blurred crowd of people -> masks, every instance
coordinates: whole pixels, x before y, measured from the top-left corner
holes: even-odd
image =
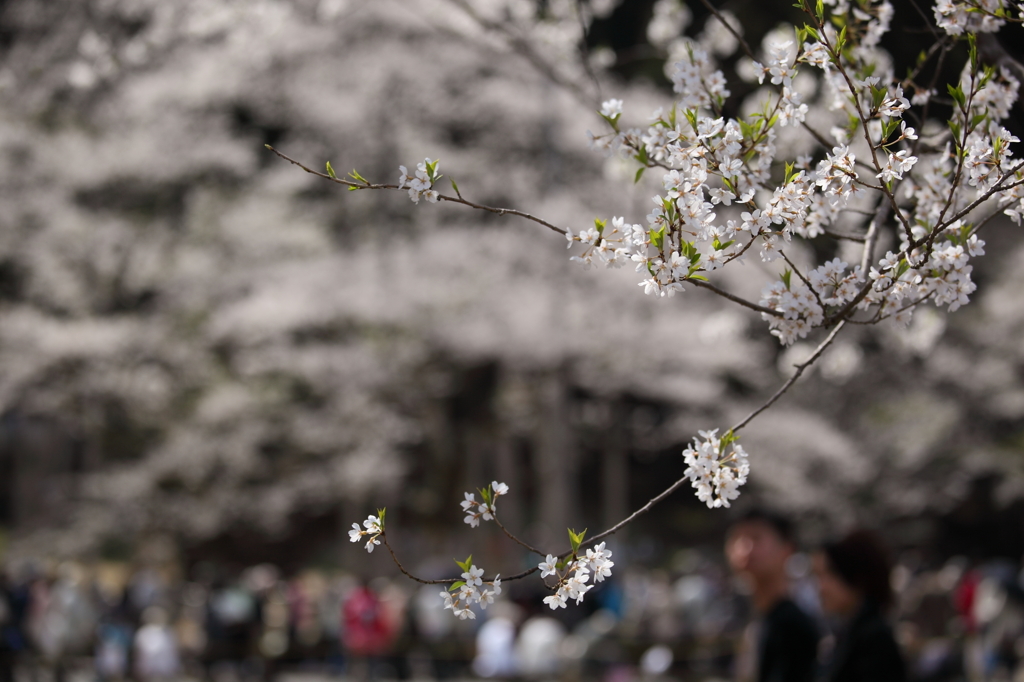
[[[736,548],[727,545],[727,559],[719,548],[682,550],[661,571],[626,565],[581,607],[551,612],[527,583],[509,583],[506,597],[472,620],[459,621],[443,610],[438,588],[380,578],[367,582],[345,573],[310,569],[287,577],[268,563],[231,573],[200,564],[185,579],[174,569],[113,563],[48,565],[26,561],[8,565],[0,578],[0,682],[75,679],[160,681],[182,679],[244,682],[271,679],[288,670],[359,679],[454,679],[470,677],[625,681],[643,679],[716,680],[751,678],[742,652],[758,613],[749,584],[736,579]],[[926,682],[1024,679],[1024,598],[1018,565],[1004,560],[973,562],[958,557],[932,566],[911,552],[900,556],[892,572],[892,632],[902,654],[908,679]],[[813,556],[797,552],[787,558],[787,597],[820,628],[822,648],[835,647],[839,625],[830,616],[821,570],[815,577]],[[832,568],[841,579],[843,554],[832,552]]]

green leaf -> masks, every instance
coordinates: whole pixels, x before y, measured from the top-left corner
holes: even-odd
[[[381,508],[377,510],[377,514],[382,532],[384,528],[385,520],[386,508]]]
[[[577,554],[587,531],[586,529],[578,534],[571,529],[568,529],[568,532],[572,548],[573,554]]]
[[[721,437],[720,442],[721,442],[720,446],[723,450],[729,445],[735,442],[739,439],[732,429],[730,429]]]
[[[642,146],[638,151],[636,158],[637,161],[645,166],[647,166],[649,162],[648,152],[647,154],[646,146]]]
[[[448,589],[449,592],[453,592],[458,590],[467,583],[464,581],[457,581],[451,585]]]
[[[655,231],[656,230],[650,230],[651,241],[652,245],[656,248],[660,250],[663,248],[665,232],[665,226],[662,226],[659,230]]]
[[[887,94],[886,88],[874,84],[870,89],[872,94],[872,108],[876,111],[884,100]]]
[[[329,160],[326,163],[326,171],[329,177],[333,179],[337,179],[336,174]]]
[[[463,572],[469,571],[472,564],[472,555],[469,555],[466,560],[462,562],[455,560],[456,564],[463,570]]]
[[[787,268],[782,274],[781,278],[787,289],[787,290],[791,288],[791,283],[792,271]]]
[[[621,115],[608,116],[598,111],[598,113],[617,133],[618,129],[618,121]]]
[[[348,174],[353,179],[364,184],[369,184],[369,182],[364,178],[355,170]]]
[[[962,111],[965,107],[966,101],[962,88],[959,84],[955,87],[951,84],[947,84],[947,90]]]
[[[685,116],[691,127],[694,132],[696,132],[698,128],[697,119],[697,114],[696,110],[690,109],[685,109]]]
[[[698,280],[707,282],[710,280],[706,276],[698,274],[690,273],[687,278],[693,280]]]
[[[481,496],[483,502],[487,505],[491,505],[492,495],[490,483],[484,488],[479,489]]]
[[[955,144],[959,147],[959,143],[961,136],[961,128],[958,122],[949,119],[948,124],[953,134],[953,139]]]
[[[815,12],[815,15],[819,22],[819,23],[823,21],[824,17],[824,5],[823,0],[817,0]]]
[[[646,166],[642,166],[636,172],[634,180],[634,184],[638,183],[642,177],[647,168]]]
[[[461,197],[458,186],[453,178],[450,178],[450,182],[453,189],[455,191],[457,195]]]

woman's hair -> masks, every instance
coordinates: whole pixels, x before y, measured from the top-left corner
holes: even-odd
[[[891,564],[885,547],[878,535],[868,530],[854,530],[841,540],[824,545],[822,549],[832,570],[848,585],[862,593],[865,597],[872,600],[883,609],[891,605],[893,596],[890,580]]]

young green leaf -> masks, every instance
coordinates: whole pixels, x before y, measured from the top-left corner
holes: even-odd
[[[329,160],[326,163],[326,171],[329,177],[333,179],[337,178],[336,174]]]

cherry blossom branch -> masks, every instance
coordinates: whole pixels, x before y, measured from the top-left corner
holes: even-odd
[[[1014,174],[1024,168],[1024,158],[1004,173],[1002,177],[986,192],[962,210],[958,212],[942,225],[941,229],[937,228],[933,230],[933,234],[928,241],[929,245],[934,242],[939,233],[951,224],[963,218],[983,203],[989,199],[997,192],[1015,187],[1024,184],[1024,180],[1018,180],[1007,185],[1002,184]]]
[[[492,207],[476,203],[463,199],[460,192],[458,197],[454,197],[438,193],[439,200],[461,204],[476,209],[490,212],[499,215],[515,215],[540,224],[564,236],[568,231],[542,219],[525,212],[514,209]],[[354,182],[335,177],[315,170],[288,156],[268,144],[266,148],[283,159],[297,166],[306,172],[327,180],[355,189],[374,189],[403,190],[398,185],[365,183]]]
[[[398,185],[388,184],[359,183],[332,176],[313,169],[281,152],[270,145],[265,145],[267,149],[286,161],[295,165],[306,172],[326,180],[348,187],[358,189],[391,190],[403,190]],[[460,192],[458,197],[438,194],[438,199],[501,215],[515,215],[540,224],[564,236],[568,231],[531,214],[514,209],[498,208],[482,205],[463,199]],[[741,298],[704,281],[689,279],[685,281],[706,289],[733,302],[756,311],[780,317],[782,313]]]
[[[822,343],[818,346],[812,354],[805,362],[795,365],[796,371],[793,376],[788,379],[765,403],[751,413],[739,423],[730,429],[731,433],[736,433],[746,426],[755,418],[770,407],[793,386],[805,370],[814,363],[834,340],[847,321],[841,320]]]
[[[806,10],[814,18],[822,44],[826,47],[834,59],[834,64],[846,83],[851,95],[853,104],[856,110],[865,140],[871,153],[872,162],[877,172],[881,175],[882,169],[877,157],[877,149],[872,141],[868,124],[868,118],[861,109],[860,99],[856,87],[843,64],[841,52],[830,44],[822,25],[814,14]],[[890,189],[883,184],[880,188],[871,187],[882,191],[889,201],[895,215],[903,226],[908,239],[913,242],[913,234],[910,224],[900,210],[894,195]]]

